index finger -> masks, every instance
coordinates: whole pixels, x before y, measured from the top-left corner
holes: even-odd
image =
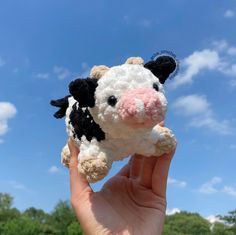
[[[158,157],[153,171],[152,182],[152,189],[154,193],[160,197],[165,198],[166,198],[166,194],[167,182],[170,164],[175,152],[175,150],[171,152]]]
[[[71,153],[70,164],[69,162],[70,180],[71,199],[72,202],[74,202],[78,199],[82,192],[86,191],[87,190],[88,192],[92,192],[92,190],[84,176],[78,171],[78,159],[79,151],[78,147],[76,147],[73,140],[69,139],[68,144]]]

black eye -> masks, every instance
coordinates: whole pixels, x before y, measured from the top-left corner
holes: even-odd
[[[155,83],[154,82],[153,87],[156,91],[159,91],[159,87],[157,83]]]
[[[109,105],[110,105],[114,107],[115,106],[117,102],[117,98],[116,97],[112,95],[112,96],[109,97],[107,101]]]

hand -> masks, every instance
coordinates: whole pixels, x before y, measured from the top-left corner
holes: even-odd
[[[128,234],[141,235],[145,234],[152,235],[161,235],[165,217],[166,203],[166,190],[169,166],[174,153],[166,154],[160,157],[147,157],[136,155],[131,158],[128,164],[121,169],[119,173],[110,179],[103,187],[100,192],[93,192],[88,183],[78,171],[78,162],[77,158],[79,151],[71,139],[68,143],[71,152],[70,171],[71,199],[72,205],[79,221],[86,235],[90,235],[98,234],[102,235],[109,234]]]

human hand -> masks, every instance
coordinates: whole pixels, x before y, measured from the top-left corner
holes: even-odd
[[[103,235],[108,234],[135,234],[161,235],[165,217],[166,203],[166,188],[169,168],[174,152],[158,157],[147,157],[136,155],[131,158],[128,164],[121,169],[119,173],[106,182],[100,192],[93,192],[85,178],[79,173],[77,168],[78,162],[77,158],[79,151],[72,141],[74,140],[69,140],[68,144],[71,152],[70,170],[71,202],[76,214],[85,234],[90,235],[99,234]]]

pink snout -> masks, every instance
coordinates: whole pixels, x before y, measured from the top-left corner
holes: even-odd
[[[122,120],[127,124],[134,127],[146,127],[154,125],[164,120],[164,112],[165,108],[163,108],[163,104],[160,99],[157,91],[151,88],[139,88],[137,89],[129,90],[122,94],[121,98],[118,104],[118,113]]]

